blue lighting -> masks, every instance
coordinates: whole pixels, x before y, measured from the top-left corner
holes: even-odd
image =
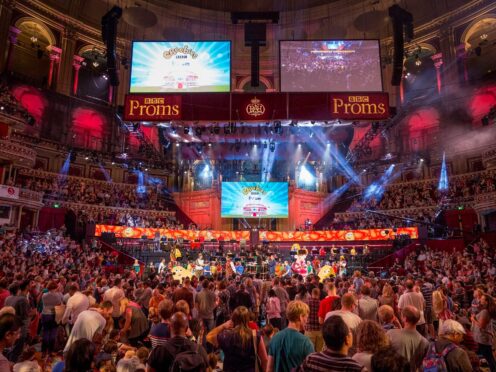
[[[443,157],[440,175],[438,186],[438,191],[445,192],[443,191],[448,191],[449,187],[448,177],[446,165],[445,153],[443,151]]]

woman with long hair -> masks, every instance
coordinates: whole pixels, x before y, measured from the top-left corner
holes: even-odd
[[[262,336],[247,326],[250,320],[250,312],[246,307],[240,306],[235,309],[232,314],[231,319],[220,326],[213,329],[207,336],[207,341],[216,347],[222,349],[224,356],[223,366],[225,372],[254,372],[257,370],[265,371],[267,366],[267,353]]]
[[[492,347],[494,340],[494,335],[493,322],[496,317],[496,305],[494,299],[490,296],[484,293],[480,298],[479,312],[471,317],[473,337],[478,344],[477,354],[483,356],[487,361],[491,371],[496,371],[496,362],[492,351]]]
[[[387,283],[383,286],[382,293],[378,298],[379,302],[379,306],[386,305],[391,306],[395,312],[396,314],[396,306],[397,298],[395,294],[392,286],[388,283]]]
[[[269,289],[268,296],[266,304],[266,311],[267,317],[269,322],[274,328],[281,329],[281,306],[280,301],[275,292],[274,289]]]
[[[372,371],[371,364],[372,355],[380,350],[389,346],[389,340],[384,330],[377,322],[369,320],[364,320],[359,325],[357,329],[357,345],[358,351],[352,358],[366,367],[368,371]]]

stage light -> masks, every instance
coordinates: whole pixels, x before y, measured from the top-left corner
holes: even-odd
[[[145,171],[148,171],[148,168],[145,168]]]
[[[176,143],[176,147],[179,147],[180,145],[180,143]]]
[[[327,144],[327,147],[331,147],[329,146],[331,145],[329,141]]]
[[[298,147],[301,147],[301,143],[300,144],[299,142]]]
[[[111,165],[115,165],[115,162],[111,162]]]
[[[422,158],[421,157],[420,162],[424,162],[424,159]]]
[[[419,56],[417,54],[415,57],[415,64],[416,66],[420,66],[422,63],[422,62]]]
[[[212,143],[208,143],[208,146],[211,147],[212,147]]]
[[[0,110],[2,111],[6,108],[4,106],[0,106]]]
[[[300,170],[299,181],[304,185],[310,185],[314,183],[315,183],[315,178],[311,173],[306,167],[307,166],[303,165]]]
[[[188,135],[190,131],[190,128],[186,126],[186,127],[183,128],[185,136],[186,135]]]
[[[85,160],[89,160],[89,157],[87,156],[86,155]]]
[[[275,142],[271,141],[270,144],[270,151],[273,152],[275,151]]]
[[[488,38],[488,34],[486,33],[484,33],[480,35],[480,39],[482,40],[486,40]]]

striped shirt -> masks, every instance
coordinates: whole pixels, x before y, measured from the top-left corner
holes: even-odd
[[[161,346],[165,344],[170,338],[171,337],[169,324],[165,323],[158,323],[152,327],[149,336],[152,345],[152,349],[154,349],[158,346]]]
[[[309,372],[360,372],[365,371],[365,367],[360,364],[356,361],[349,357],[341,354],[335,353],[330,350],[324,350],[326,351],[313,353],[308,356],[300,367],[300,371]]]
[[[423,284],[421,288],[421,292],[425,300],[426,305],[426,309],[428,309],[432,308],[432,303],[433,285],[430,283],[427,282]]]

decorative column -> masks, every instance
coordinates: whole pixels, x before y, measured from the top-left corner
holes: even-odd
[[[442,84],[441,73],[441,67],[443,64],[443,53],[439,53],[434,55],[430,58],[433,60],[435,68],[436,68],[436,73],[437,85],[438,93],[441,93]]]
[[[47,88],[50,89],[52,86],[54,76],[56,77],[58,69],[59,68],[57,68],[59,64],[62,51],[60,48],[51,45],[47,47],[47,49],[49,53],[50,64],[47,84]]]
[[[465,83],[469,81],[468,69],[467,64],[467,55],[466,48],[465,44],[461,44],[456,47],[456,55],[457,59],[458,73],[459,81]]]
[[[18,36],[21,32],[22,31],[13,26],[9,26],[9,32],[8,36],[9,40],[9,46],[7,54],[6,70],[11,72],[12,68],[13,59],[14,51],[14,47],[17,43],[17,40]]]
[[[13,13],[15,6],[16,0],[2,0],[0,7],[0,73],[5,71],[6,67],[6,58],[7,50],[10,50],[10,44],[6,41],[11,40],[9,36]]]
[[[73,56],[73,61],[72,65],[73,69],[73,95],[76,96],[77,94],[79,75],[79,71],[81,67],[81,65],[84,60],[84,58],[80,56],[76,55]]]
[[[76,46],[76,33],[72,27],[66,27],[63,32],[61,40],[62,53],[61,57],[60,66],[60,73],[58,77],[56,86],[57,92],[67,95],[70,95],[73,69],[73,60],[75,52]]]

